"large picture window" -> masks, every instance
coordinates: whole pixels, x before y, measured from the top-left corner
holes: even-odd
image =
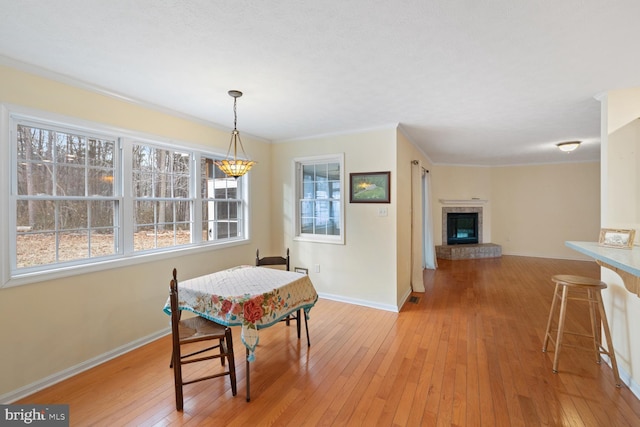
[[[15,264],[16,270],[116,254],[117,250],[118,225],[116,219],[120,201],[114,186],[116,159],[116,140],[83,133],[64,131],[35,124],[25,123],[16,125],[15,192],[16,200],[15,217],[16,221]]]
[[[136,257],[138,253],[166,252],[175,249],[246,240],[248,203],[245,188],[246,176],[236,179],[227,177],[215,165],[216,155],[176,144],[145,137],[139,138],[122,131],[84,123],[78,125],[71,119],[65,122],[33,114],[13,113],[5,111],[9,124],[10,166],[4,173],[10,174],[10,191],[2,193],[9,210],[9,242],[5,242],[5,265],[10,266],[10,274],[4,274],[4,280],[56,270],[91,265],[97,262]]]
[[[296,180],[296,238],[300,240],[307,240],[332,243],[344,243],[344,237],[343,226],[344,222],[343,201],[343,155],[295,159]]]

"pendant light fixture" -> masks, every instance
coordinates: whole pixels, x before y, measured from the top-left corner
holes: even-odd
[[[250,160],[244,160],[248,157],[244,150],[237,127],[237,117],[236,106],[237,98],[242,97],[242,91],[230,90],[228,93],[234,100],[233,110],[234,114],[234,127],[231,135],[231,139],[228,150],[226,155],[226,159],[214,161],[215,163],[222,172],[231,177],[237,178],[247,173],[253,166],[257,162]],[[243,158],[239,159],[237,156],[238,143],[242,152]],[[233,156],[231,159],[230,154],[233,147]]]

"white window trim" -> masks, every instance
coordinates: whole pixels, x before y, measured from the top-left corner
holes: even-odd
[[[12,243],[10,230],[16,230],[15,217],[15,199],[12,204],[10,187],[14,184],[15,166],[13,161],[12,132],[13,117],[33,121],[38,123],[95,133],[117,134],[120,138],[120,145],[125,140],[161,144],[168,148],[198,152],[202,155],[224,158],[225,152],[214,147],[202,146],[182,141],[170,140],[166,138],[93,122],[13,104],[1,103],[0,108],[0,183],[0,258],[0,289],[43,281],[56,279],[134,265],[144,262],[168,259],[181,255],[193,254],[243,245],[250,243],[250,202],[249,198],[251,175],[246,175],[241,197],[248,202],[244,203],[244,237],[222,241],[203,241],[199,234],[194,235],[196,241],[192,245],[161,249],[111,258],[97,259],[88,264],[66,265],[51,265],[51,268],[41,271],[11,274],[11,256],[15,257],[15,238]],[[122,171],[130,171],[130,157],[124,149]],[[124,232],[133,225],[129,220],[122,222],[121,230]],[[123,188],[124,199],[131,198],[130,188]]]
[[[344,153],[338,154],[332,154],[294,158],[292,168],[293,172],[294,204],[293,210],[294,214],[294,241],[324,243],[345,245],[345,212],[346,208],[345,197],[346,193],[345,189],[344,168]],[[340,236],[327,236],[301,233],[300,214],[300,202],[302,187],[301,164],[309,164],[314,163],[321,164],[331,162],[338,162],[340,166]]]

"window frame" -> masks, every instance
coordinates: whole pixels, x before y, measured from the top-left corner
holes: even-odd
[[[337,154],[332,154],[293,158],[294,205],[293,210],[294,214],[294,240],[299,241],[345,245],[345,187],[344,152]],[[328,201],[338,201],[340,204],[340,212],[339,216],[340,226],[340,235],[334,235],[307,233],[302,233],[301,206],[304,185],[303,180],[303,166],[308,165],[330,164],[328,163],[338,163],[340,168],[339,174],[340,178],[340,199],[327,198]]]
[[[126,164],[132,170],[124,173],[125,188],[130,188],[130,201],[125,196],[125,207],[131,202],[131,213],[123,217],[131,219],[131,233],[127,232],[125,237],[126,247],[131,249],[132,253],[151,253],[162,250],[168,250],[190,245],[198,242],[197,230],[194,226],[194,207],[197,202],[197,195],[193,182],[197,174],[194,162],[196,156],[194,152],[186,148],[169,147],[155,141],[143,141],[139,137],[131,140],[125,139],[123,150],[132,156],[136,145],[154,152],[164,151],[174,155],[181,153],[187,154],[188,159],[187,164],[189,168],[187,197],[173,197],[154,194],[144,196],[136,194],[134,189],[137,182],[134,178],[133,157]],[[172,225],[174,229],[174,240],[176,224],[185,222],[174,218],[172,222],[165,222],[160,224],[155,220],[146,224],[137,223],[135,204],[140,203],[148,203],[152,204],[168,202],[178,202],[187,203],[189,216],[186,221],[189,226],[191,242],[184,244],[174,244],[169,246],[157,247],[158,229],[162,229],[166,226]],[[156,241],[153,248],[135,249],[135,232],[138,227],[153,227],[153,234]],[[151,177],[156,178],[160,175],[166,175],[171,178],[177,175],[173,170],[163,171],[153,170],[145,172]],[[152,192],[156,189],[152,187]]]
[[[0,265],[2,269],[0,288],[19,285],[136,264],[142,261],[154,261],[177,256],[175,252],[195,253],[245,244],[250,241],[250,202],[249,198],[250,174],[238,178],[241,183],[238,196],[241,202],[242,236],[218,240],[204,240],[202,232],[202,211],[203,195],[200,189],[201,174],[200,159],[204,157],[217,159],[225,157],[224,152],[214,147],[206,147],[102,124],[25,107],[2,103],[0,109],[0,164],[4,168],[0,175],[0,201],[4,207],[0,211],[0,223],[4,237],[0,245]],[[113,226],[118,230],[118,236],[114,236],[120,243],[114,253],[106,256],[76,259],[68,262],[48,264],[31,268],[17,268],[17,226],[16,222],[17,192],[17,134],[18,124],[26,122],[47,128],[54,128],[63,132],[79,132],[83,134],[104,136],[110,139],[115,138],[118,163],[115,167],[114,186],[114,196],[120,199],[117,216],[123,220]],[[133,202],[132,149],[134,144],[147,144],[164,149],[190,153],[189,198],[190,202],[191,242],[185,245],[163,247],[139,251],[133,251]]]
[[[56,158],[57,148],[51,148],[52,158],[41,162],[36,160],[32,160],[33,165],[44,164],[50,164],[52,184],[51,192],[44,194],[19,194],[18,187],[17,154],[17,135],[13,135],[10,141],[11,159],[12,170],[10,178],[11,183],[10,222],[9,235],[11,243],[16,243],[18,234],[16,221],[17,202],[22,201],[47,202],[57,205],[80,202],[88,205],[92,202],[111,202],[119,208],[122,202],[122,198],[118,186],[119,182],[115,174],[113,187],[111,195],[88,195],[89,188],[85,186],[83,195],[76,194],[66,195],[58,193],[57,179],[61,176],[57,172],[68,167],[83,169],[87,174],[92,168],[87,159],[83,162],[82,166],[61,161]],[[79,137],[87,141],[92,139],[109,141],[113,143],[113,164],[111,168],[114,173],[120,162],[120,141],[108,133],[66,126],[56,123],[45,122],[15,115],[10,120],[11,132],[17,132],[18,127],[23,126],[33,129],[43,129],[48,132],[52,132]],[[17,268],[17,244],[11,244],[10,249],[11,255],[9,260],[10,272],[21,271],[25,274],[42,270],[43,266],[25,267]],[[68,233],[72,233],[75,229],[67,229],[59,223],[61,216],[55,215],[53,228],[37,234],[50,234],[54,236],[56,241]],[[88,256],[70,261],[59,261],[46,265],[62,267],[76,263],[91,263],[97,259],[110,258],[118,255],[117,251],[108,255],[93,257]],[[88,236],[93,234],[99,229],[104,227],[92,226],[88,220],[85,227],[76,228],[75,232],[84,231]],[[120,241],[121,235],[119,228],[115,223],[110,227],[113,231],[113,243]],[[91,239],[88,238],[87,252],[91,247]],[[118,215],[117,208],[113,215]]]
[[[212,226],[217,226],[226,220],[228,233],[231,228],[230,224],[233,222],[230,215],[225,218],[220,218],[219,212],[217,204],[228,204],[227,209],[228,214],[230,210],[230,205],[239,203],[239,207],[236,207],[236,230],[240,230],[240,234],[244,235],[248,226],[247,219],[248,212],[244,194],[246,183],[244,179],[227,176],[215,165],[216,157],[205,154],[201,156],[198,165],[201,169],[204,163],[206,168],[209,163],[213,173],[211,177],[206,170],[206,179],[213,179],[212,195],[206,188],[208,197],[204,197],[204,192],[201,187],[197,189],[197,194],[200,194],[199,201],[202,203],[197,212],[200,216],[197,217],[203,227],[202,232],[206,227],[207,231],[207,238],[212,234],[213,230],[208,229]],[[216,179],[220,179],[225,181],[225,194],[229,195],[230,190],[235,186],[236,198],[229,197],[221,198],[216,196]],[[208,212],[208,217],[206,220],[203,215],[204,209],[204,204],[207,204],[207,209],[211,208],[210,204],[213,204],[213,212]],[[228,241],[235,240],[239,237],[227,237],[225,238],[215,239],[212,241]],[[202,177],[204,171],[200,170],[198,176]],[[220,178],[216,178],[216,174],[220,174]],[[202,179],[197,182],[202,185]],[[217,236],[218,231],[214,232]],[[210,218],[213,213],[213,219]],[[204,236],[203,232],[200,236]]]

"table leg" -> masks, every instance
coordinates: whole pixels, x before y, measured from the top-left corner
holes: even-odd
[[[250,363],[248,359],[250,353],[248,347],[246,350],[246,401],[249,402],[250,400]]]

